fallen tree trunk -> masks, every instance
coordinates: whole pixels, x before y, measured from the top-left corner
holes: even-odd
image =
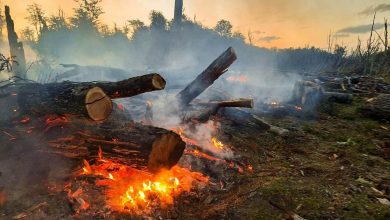
[[[248,99],[240,98],[242,99],[228,100],[218,101],[200,102],[196,104],[208,106],[229,107],[234,107],[249,108],[253,108],[254,104],[253,99]]]
[[[283,136],[288,135],[289,131],[286,129],[276,126],[272,125],[261,118],[257,116],[247,112],[238,109],[230,108],[225,108],[221,113],[222,117],[224,117],[228,120],[232,121],[232,122],[237,124],[251,126],[255,126],[262,130],[269,131],[276,134]]]
[[[164,168],[168,169],[177,164],[183,153],[185,148],[185,144],[179,135],[171,131],[160,128],[134,123],[120,124],[120,126],[104,125],[100,126],[83,124],[81,128],[86,132],[79,132],[70,138],[49,141],[49,144],[56,149],[58,153],[64,156],[72,158],[92,158],[98,156],[99,147],[104,153],[104,157],[117,162],[142,169],[146,169],[152,172],[156,172]]]
[[[194,99],[198,96],[211,85],[213,84],[215,80],[219,78],[222,74],[226,72],[227,68],[237,59],[234,49],[230,47],[211,64],[193,81],[183,90],[177,95],[179,102],[182,106],[186,106]]]
[[[18,84],[14,85],[18,88],[18,100],[20,112],[23,114],[41,116],[54,113],[60,115],[81,115],[96,121],[104,120],[110,115],[113,108],[111,99],[130,97],[146,92],[164,89],[165,85],[165,81],[159,74],[150,74],[148,75],[140,76],[117,82],[84,82],[80,83],[68,82],[43,84],[33,83]]]
[[[188,121],[195,120],[199,122],[205,122],[209,120],[210,118],[218,113],[219,109],[224,108],[238,107],[241,108],[253,108],[253,99],[237,99],[235,100],[218,101],[200,102],[195,102],[187,107],[182,113],[183,117],[183,121]]]
[[[362,108],[363,113],[374,118],[383,119],[390,119],[390,94],[382,94],[370,100],[369,104],[366,106]]]

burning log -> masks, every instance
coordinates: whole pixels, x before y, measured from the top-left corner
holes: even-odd
[[[369,104],[366,106],[362,108],[363,113],[364,113],[369,116],[376,118],[383,119],[390,119],[390,94],[381,94],[376,97],[369,100]]]
[[[178,134],[164,129],[135,123],[122,124],[115,126],[111,124],[98,126],[95,124],[83,124],[79,126],[77,122],[73,124],[84,130],[89,131],[84,133],[80,132],[70,138],[60,139],[53,141],[49,141],[49,144],[61,152],[60,154],[66,157],[76,158],[95,157],[99,154],[100,149],[105,153],[104,157],[117,162],[143,169],[147,169],[153,173],[163,168],[168,169],[177,164],[183,153],[185,148],[185,143]]]
[[[33,83],[17,84],[14,86],[18,87],[18,103],[22,114],[41,116],[54,113],[61,115],[71,114],[72,115],[83,115],[95,121],[105,120],[111,114],[113,107],[111,99],[130,97],[147,92],[164,89],[165,85],[165,81],[159,74],[147,74],[149,75],[140,76],[117,82],[84,82],[80,83],[68,82],[43,84]]]
[[[234,49],[230,47],[211,64],[193,81],[183,90],[177,95],[177,97],[181,105],[186,106],[194,99],[198,96],[211,85],[213,84],[215,80],[219,78],[222,74],[226,72],[228,67],[237,59]]]

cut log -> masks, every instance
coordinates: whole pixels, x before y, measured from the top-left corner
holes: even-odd
[[[183,90],[177,95],[179,102],[182,106],[186,106],[194,99],[198,96],[218,79],[222,74],[226,72],[228,67],[237,59],[234,49],[230,47],[211,64],[193,81]]]
[[[108,126],[103,125],[99,126],[93,125],[83,124],[82,128],[86,132],[78,132],[73,138],[59,139],[56,141],[49,141],[49,144],[60,150],[62,155],[74,158],[90,158],[97,157],[100,147],[104,153],[104,157],[120,163],[155,172],[163,168],[168,169],[177,164],[183,153],[185,148],[185,143],[178,134],[164,129],[135,123],[129,123],[127,124],[120,124],[120,126],[114,126],[111,124]],[[68,146],[76,146],[70,148]]]
[[[116,82],[87,82],[77,83],[69,82],[42,84],[33,83],[19,84],[15,85],[18,89],[18,101],[21,114],[41,116],[49,114],[68,115],[82,115],[96,121],[105,120],[111,113],[113,107],[110,99],[130,97],[146,92],[163,89],[165,86],[165,81],[159,74],[150,74]]]
[[[368,105],[362,108],[363,113],[374,118],[383,119],[390,119],[390,94],[381,94],[374,98],[369,101]]]

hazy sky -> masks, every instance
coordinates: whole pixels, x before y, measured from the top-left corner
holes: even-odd
[[[235,30],[247,35],[248,31],[252,31],[254,41],[257,45],[267,47],[278,47],[283,48],[310,45],[326,48],[328,35],[330,31],[337,35],[337,42],[351,47],[356,45],[358,36],[366,40],[374,10],[377,10],[377,23],[383,24],[384,17],[390,18],[390,0],[385,0],[184,0],[185,13],[192,19],[195,15],[197,20],[212,28],[219,19],[226,19],[231,21]],[[128,19],[140,19],[148,23],[148,13],[154,9],[162,12],[170,20],[173,16],[174,0],[103,0],[102,6],[105,12],[101,19],[104,23],[111,25],[115,23],[120,26]],[[48,15],[56,12],[58,8],[62,8],[68,16],[72,15],[72,10],[76,5],[73,0],[1,0],[3,4],[9,5],[18,30],[26,27],[25,13],[27,6],[34,2],[42,5]],[[382,25],[377,25],[378,33],[383,33]]]

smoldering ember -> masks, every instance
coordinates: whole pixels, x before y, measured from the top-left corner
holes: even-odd
[[[348,1],[264,1],[208,1],[204,0],[140,1],[77,0],[69,1],[27,0],[23,6],[17,1],[2,1],[0,11],[0,170],[0,219],[296,219],[390,219],[390,50],[387,18],[390,6],[387,1],[370,2],[358,0],[354,6],[346,5]]]

